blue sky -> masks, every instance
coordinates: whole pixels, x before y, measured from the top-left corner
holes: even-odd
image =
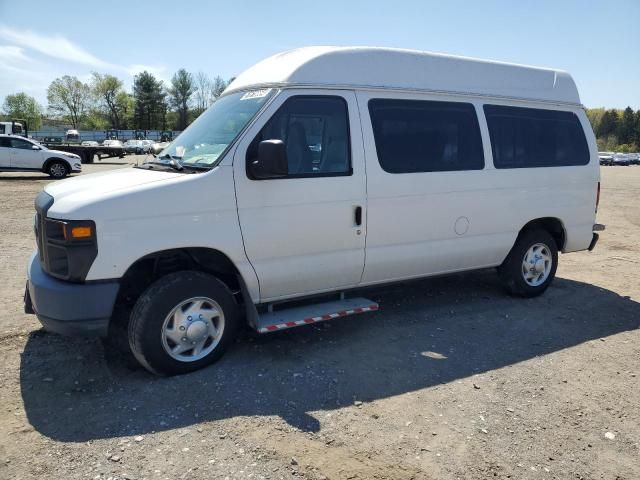
[[[261,59],[277,52],[307,45],[364,45],[409,48],[564,69],[572,74],[578,86],[583,104],[589,107],[603,106],[640,108],[640,0],[471,1],[336,1],[332,0],[260,2],[236,0],[232,2],[131,1],[85,2],[31,0],[25,4],[9,0],[0,0],[0,103],[6,94],[24,90],[46,105],[46,88],[54,78],[69,73],[87,81],[92,70],[117,74],[130,88],[133,74],[146,69],[167,81],[178,67],[229,78]]]

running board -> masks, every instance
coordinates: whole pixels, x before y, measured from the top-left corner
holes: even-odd
[[[279,311],[262,313],[258,315],[256,330],[260,333],[266,333],[329,320],[336,318],[341,317],[378,310],[378,304],[370,300],[363,298],[355,298],[336,301],[308,305],[284,309]]]

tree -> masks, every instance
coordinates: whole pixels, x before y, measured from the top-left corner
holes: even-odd
[[[121,107],[118,103],[118,95],[124,93],[123,88],[123,82],[113,75],[105,74],[103,75],[93,71],[92,87],[93,93],[103,111],[109,118],[112,128],[121,129],[121,118],[122,114]]]
[[[64,117],[71,125],[76,129],[81,119],[91,102],[92,96],[90,87],[82,82],[76,77],[64,76],[54,80],[49,86],[47,92],[48,106],[50,111],[55,114]]]
[[[188,124],[188,119],[190,100],[195,91],[195,86],[192,74],[183,69],[179,69],[173,76],[171,82],[171,86],[169,89],[170,102],[177,111],[178,115],[177,130],[184,130]]]
[[[610,109],[612,110],[607,110],[603,113],[598,130],[596,133],[596,137],[607,137],[611,135],[616,135],[618,129],[618,125],[619,121],[618,112],[614,109]]]
[[[124,91],[120,91],[117,95],[115,100],[117,112],[119,112],[120,128],[125,129],[132,129],[134,124],[135,100],[134,96]]]
[[[620,120],[618,127],[618,139],[621,144],[629,144],[633,142],[634,138],[635,117],[634,112],[629,106],[624,111]]]
[[[212,88],[212,82],[208,75],[203,72],[198,72],[195,76],[195,101],[196,105],[195,110],[196,115],[200,114],[210,106],[213,101]]]
[[[213,81],[212,83],[211,90],[211,94],[212,96],[214,101],[222,94],[226,87],[227,87],[228,83],[223,80],[220,76],[216,76]]]
[[[150,72],[144,71],[134,77],[134,81],[133,94],[135,99],[134,118],[134,124],[135,128],[146,129],[155,129],[160,128],[164,129],[166,125],[166,92],[164,91],[163,82],[156,79]]]
[[[5,115],[10,119],[22,119],[26,120],[28,128],[32,130],[39,130],[42,124],[42,106],[37,102],[35,98],[30,96],[23,92],[6,95],[2,108]]]

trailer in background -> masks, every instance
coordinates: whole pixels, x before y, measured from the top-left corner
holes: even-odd
[[[123,158],[125,155],[125,149],[121,146],[106,146],[102,145],[92,146],[81,145],[76,143],[63,143],[61,138],[55,137],[45,137],[41,143],[48,148],[59,150],[72,153],[79,155],[83,164],[89,163],[93,163],[96,155],[100,161],[105,158]]]

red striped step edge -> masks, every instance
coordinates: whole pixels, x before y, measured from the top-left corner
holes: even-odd
[[[316,323],[329,320],[336,318],[378,310],[379,306],[374,304],[366,307],[352,309],[350,310],[345,310],[319,316],[307,318],[301,320],[282,323],[263,327],[258,330],[259,333],[266,333],[286,329],[308,324]]]

